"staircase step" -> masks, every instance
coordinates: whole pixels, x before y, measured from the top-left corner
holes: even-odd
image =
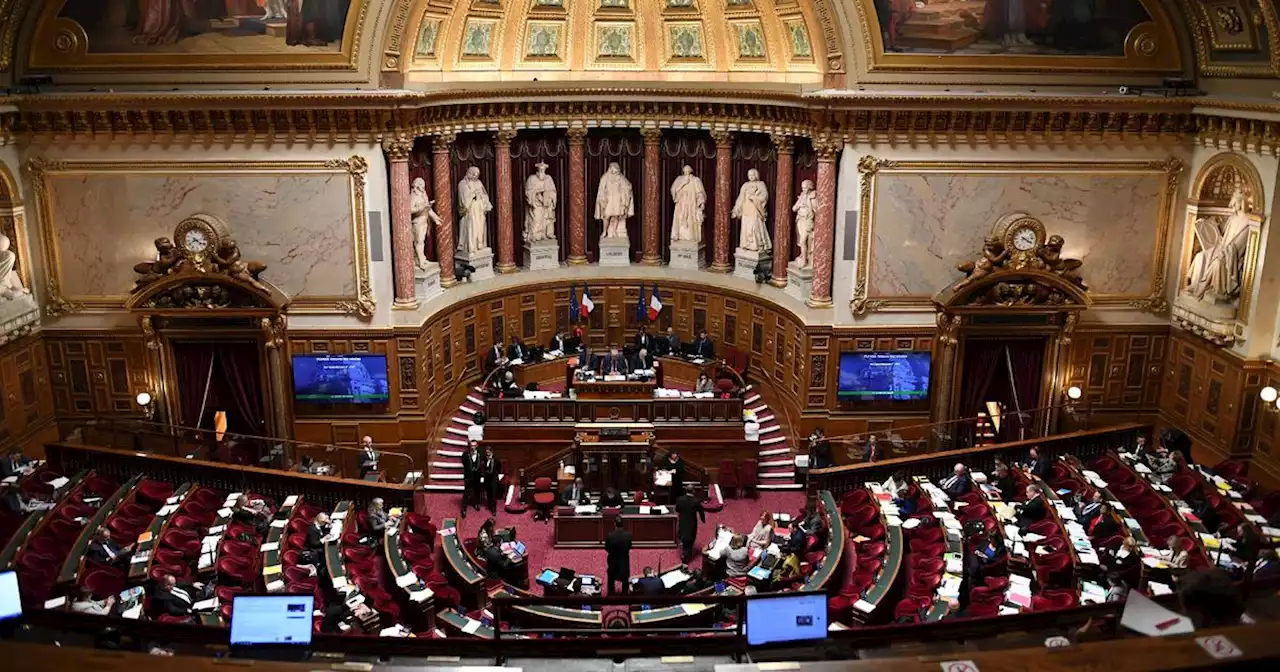
[[[436,468],[453,469],[461,469],[463,465],[460,461],[456,462],[444,461],[432,461],[431,466]]]
[[[782,436],[774,436],[776,437],[762,438],[760,442],[759,442],[761,446],[783,443],[786,441],[786,437]]]
[[[750,410],[758,415],[768,410],[768,404],[762,404],[758,406],[748,410]]]
[[[485,389],[481,386],[474,386],[472,391],[483,394]]]
[[[473,404],[483,407],[485,403],[483,399],[476,397],[472,395],[467,395],[467,401]]]
[[[474,424],[473,420],[463,417],[455,416],[452,417],[452,421],[459,424],[469,426]]]
[[[422,490],[426,492],[461,492],[465,489],[463,485],[432,483],[427,483],[422,486]]]
[[[760,472],[758,475],[759,478],[763,478],[780,479],[784,478],[789,479],[794,479],[795,475],[794,470],[789,471]]]
[[[441,457],[461,458],[465,451],[455,450],[437,449],[436,454]]]
[[[761,396],[758,394],[754,394],[744,399],[744,404],[751,404],[756,402],[760,400]]]
[[[766,450],[761,450],[758,454],[759,457],[767,457],[777,455],[786,454],[790,452],[790,448],[778,448]],[[442,450],[437,452],[443,454]]]
[[[476,413],[480,412],[480,409],[476,409],[468,407],[464,404],[459,406],[459,410],[463,413],[469,415],[473,415]]]
[[[762,427],[759,433],[762,435],[774,432],[778,432],[780,429],[780,425],[770,425],[772,426]]]
[[[447,433],[468,437],[468,431],[450,426],[446,428]]]
[[[468,445],[467,441],[449,438],[445,438],[441,439],[442,443],[449,445],[465,447]]]
[[[761,415],[757,414],[757,422],[762,424],[771,421],[775,420],[775,415],[771,414]]]
[[[756,487],[761,490],[800,490],[804,488],[803,484],[791,483],[761,483]]]
[[[762,468],[773,467],[793,467],[793,461],[788,459],[783,459],[781,460],[765,461],[759,462],[758,466]]]
[[[432,472],[429,477],[432,480],[463,480],[464,476],[460,473],[450,473]]]

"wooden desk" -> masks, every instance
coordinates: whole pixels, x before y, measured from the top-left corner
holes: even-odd
[[[625,380],[621,381],[606,381],[602,379],[589,381],[575,381],[573,385],[575,397],[580,400],[595,400],[599,399],[612,400],[636,399],[643,400],[652,400],[657,386],[654,380],[644,381]]]
[[[146,531],[152,536],[145,542],[139,542],[135,550],[135,554],[146,551],[152,551],[159,546],[160,539],[168,528],[168,523],[171,517],[179,511],[175,510],[167,515],[156,515]],[[132,581],[141,581],[148,576],[155,559],[153,552],[145,563],[131,563],[128,572],[128,578]],[[190,483],[182,483],[172,496],[177,500],[175,506],[179,505],[185,500],[186,496],[198,488]]]
[[[99,509],[86,525],[65,560],[58,575],[57,584],[67,584],[76,580],[90,542],[98,528],[104,524],[120,504],[133,493],[144,476],[140,473],[134,476],[121,486],[113,495],[103,502]]]
[[[606,537],[614,528],[613,515],[557,515],[553,516],[555,531],[555,547],[560,548],[602,548]],[[637,507],[622,507],[623,527],[632,534],[633,546],[637,548],[667,548],[676,546],[678,520],[675,513],[641,515]]]

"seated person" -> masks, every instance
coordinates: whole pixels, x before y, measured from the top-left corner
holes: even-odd
[[[1124,602],[1127,598],[1129,589],[1121,575],[1117,573],[1108,573],[1106,578],[1108,589],[1105,597],[1106,602]]]
[[[648,350],[641,348],[631,358],[629,365],[631,371],[651,370],[654,366],[654,358],[650,355]]]
[[[97,600],[87,588],[82,586],[78,589],[76,598],[70,604],[71,611],[96,615],[112,615],[117,599],[117,595],[110,595],[103,600]]]
[[[625,358],[616,347],[610,349],[609,353],[602,360],[599,364],[598,372],[603,375],[625,375],[629,373],[629,369]]]
[[[1166,548],[1161,554],[1162,560],[1172,569],[1185,570],[1188,566],[1190,557],[1188,551],[1184,549],[1181,537],[1172,534],[1166,541]]]
[[[715,350],[714,345],[705,329],[700,331],[691,348],[691,356],[698,357],[709,360],[715,358]]]
[[[511,562],[499,543],[491,543],[483,552],[480,557],[485,561],[487,577],[499,579],[505,579],[511,566]]]
[[[564,354],[568,354],[569,337],[563,332],[557,332],[552,338],[548,346],[548,352],[558,352]]]
[[[773,571],[772,580],[777,581],[786,581],[800,577],[802,573],[802,561],[801,554],[797,552],[791,552],[784,557],[783,561],[777,564]]]
[[[583,504],[589,504],[590,501],[584,484],[582,478],[578,477],[561,493],[561,502],[567,506],[577,506]]]
[[[354,626],[367,634],[377,634],[376,632],[370,633],[365,629],[364,624],[368,622],[378,623],[371,618],[377,613],[365,603],[357,604],[354,608],[348,606],[343,599],[333,599],[327,603],[319,631],[328,634],[336,634],[348,631]]]
[[[1051,466],[1048,458],[1040,455],[1038,447],[1032,447],[1029,452],[1027,461],[1025,465],[1026,470],[1032,475],[1038,478],[1043,479],[1047,477]]]
[[[190,616],[193,605],[200,599],[200,592],[192,585],[179,585],[173,575],[165,574],[156,585],[150,596],[150,601],[152,608],[159,612],[173,616]]]
[[[1085,524],[1087,530],[1093,539],[1103,539],[1120,534],[1122,528],[1110,504],[1104,502],[1099,505],[1098,514]]]
[[[1147,462],[1153,454],[1147,446],[1145,436],[1139,436],[1137,438],[1135,447],[1132,454],[1140,461]]]
[[[317,466],[312,456],[304,455],[300,459],[295,466],[295,471],[299,473],[313,474],[316,473]]]
[[[1210,534],[1216,534],[1221,525],[1221,517],[1210,501],[1201,490],[1192,490],[1185,500],[1191,506],[1193,514],[1198,518]]]
[[[653,348],[654,340],[652,336],[648,332],[648,325],[642,324],[638,330],[634,341],[634,345],[637,350],[647,350]]]
[[[1044,495],[1039,485],[1031,484],[1026,487],[1026,501],[1018,506],[1017,520],[1019,528],[1025,528],[1044,519],[1047,514],[1047,510]]]
[[[321,512],[314,517],[311,525],[307,527],[304,544],[299,557],[299,564],[319,564],[324,562],[324,543],[330,533],[330,521],[327,513]]]
[[[1016,484],[1007,465],[1000,463],[995,466],[994,473],[994,478],[991,484],[1000,492],[1001,499],[1008,501],[1014,498],[1017,489]]]
[[[658,355],[663,356],[678,356],[681,351],[681,345],[679,337],[674,331],[674,328],[669,326],[666,331],[665,335],[657,339],[655,346]]]
[[[4,503],[12,512],[21,515],[25,515],[31,512],[53,509],[57,502],[45,501],[35,496],[29,498],[16,487],[9,487],[4,490]]]
[[[809,536],[818,536],[821,531],[823,523],[822,517],[811,504],[805,507],[796,520],[796,524],[792,526],[790,536],[787,543],[787,547],[793,553],[803,553],[807,547],[807,540]]]
[[[1142,555],[1138,542],[1132,537],[1125,537],[1120,546],[1113,551],[1102,549],[1103,556],[1101,559],[1103,568],[1111,572],[1123,574],[1129,571],[1140,562]]]
[[[643,570],[643,576],[635,581],[635,592],[641,595],[654,596],[662,595],[665,591],[665,587],[660,577],[656,575],[653,567],[645,567]]]
[[[1163,446],[1159,446],[1156,451],[1156,454],[1149,459],[1150,468],[1152,472],[1151,477],[1152,482],[1160,484],[1167,484],[1167,481],[1178,471],[1178,466],[1176,462],[1169,453],[1168,449]]]
[[[260,535],[265,532],[269,524],[268,516],[265,510],[265,502],[256,499],[256,504],[251,502],[246,495],[240,494],[233,505],[232,521],[254,528]]]
[[[521,387],[514,381],[514,373],[508,369],[493,379],[493,393],[508,397],[519,396],[522,392]]]
[[[477,534],[476,553],[481,554],[492,546],[498,545],[495,529],[495,520],[489,517],[482,525]]]
[[[0,478],[8,478],[12,476],[24,476],[32,470],[29,462],[20,449],[13,449],[0,460]]]
[[[134,544],[119,545],[112,539],[110,531],[107,527],[101,526],[96,529],[93,537],[88,546],[86,553],[87,558],[102,565],[111,566],[120,569],[127,569],[130,563],[134,548]]]
[[[621,495],[614,487],[610,486],[605,488],[600,501],[600,506],[604,508],[622,507],[623,503]]]
[[[512,341],[508,347],[506,355],[509,360],[525,360],[528,356],[528,351],[519,337],[513,337]]]
[[[597,369],[594,357],[585,341],[579,343],[577,350],[577,367],[587,369],[593,370]]]
[[[893,481],[897,486],[893,501],[897,506],[901,515],[906,516],[915,513],[919,507],[919,501],[922,494],[921,488],[902,471],[897,471],[893,477]]]
[[[953,499],[965,494],[971,489],[972,485],[967,466],[962,463],[957,463],[953,469],[953,475],[942,481],[939,487]]]
[[[764,549],[768,547],[773,541],[774,520],[772,515],[769,511],[764,511],[752,531],[747,540],[749,545],[755,548]]]
[[[387,526],[394,523],[394,518],[388,515],[384,508],[384,501],[381,497],[376,497],[371,500],[367,510],[366,523],[369,533],[379,538],[385,534]]]
[[[695,384],[695,393],[713,393],[715,390],[714,382],[705,374],[700,374],[698,379]]]
[[[724,554],[726,562],[726,575],[730,578],[742,577],[746,576],[751,567],[750,555],[746,545],[746,539],[741,535],[736,535],[731,539],[728,550]]]
[[[1087,499],[1082,499],[1077,505],[1075,511],[1077,517],[1080,523],[1087,526],[1099,513],[1104,502],[1101,491],[1097,490],[1093,490],[1090,494]]]

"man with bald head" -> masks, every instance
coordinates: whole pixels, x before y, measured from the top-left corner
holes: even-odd
[[[362,439],[361,443],[362,450],[359,461],[360,477],[363,479],[370,473],[378,471],[380,454],[379,451],[375,450],[373,441],[371,437],[366,435]]]
[[[957,463],[953,469],[953,475],[944,480],[941,484],[941,489],[949,495],[953,499],[969,492],[972,486],[968,468],[962,463]]]

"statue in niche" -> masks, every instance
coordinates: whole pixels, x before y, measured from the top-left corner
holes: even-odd
[[[694,174],[691,166],[685,165],[682,169],[682,174],[673,181],[670,190],[674,203],[674,210],[671,234],[671,242],[690,241],[696,243],[701,242],[705,215],[706,193],[702,180]]]
[[[740,240],[739,245],[741,249],[760,252],[767,252],[771,250],[771,242],[767,228],[768,202],[769,196],[767,187],[760,178],[758,170],[753,168],[748,171],[748,181],[742,185],[736,202],[731,213],[731,217],[740,219]]]
[[[141,277],[137,278],[133,291],[137,291],[168,274],[180,268],[183,258],[173,242],[167,237],[155,238],[154,245],[157,251],[156,260],[141,262],[135,265],[134,269]]]
[[[465,254],[469,254],[488,248],[486,217],[493,207],[486,190],[479,177],[479,167],[472,166],[467,171],[464,177],[458,184],[458,210],[461,217],[460,222],[457,251]]]
[[[1193,257],[1185,292],[1198,299],[1227,304],[1237,298],[1240,292],[1251,222],[1246,209],[1247,200],[1243,187],[1237,183],[1230,197],[1230,213],[1220,225],[1217,217],[1203,217],[1196,220],[1194,227],[1196,239],[1201,248]]]
[[[794,261],[802,268],[810,268],[812,264],[812,239],[818,205],[814,182],[806,179],[801,182],[801,190],[792,208],[795,214],[796,240],[800,252]]]
[[[635,215],[632,185],[628,179],[622,174],[618,163],[612,162],[601,179],[598,188],[594,215],[603,225],[602,239],[616,238],[624,240],[628,239],[626,225],[627,219]]]
[[[11,245],[10,237],[0,232],[0,297],[7,300],[11,300],[23,296],[30,295],[30,290],[23,285],[16,269],[16,254],[10,249]]]
[[[442,221],[433,209],[434,201],[430,199],[426,191],[424,178],[418,177],[411,182],[410,205],[415,265],[420,269],[425,269],[427,264],[426,247],[428,232],[434,224],[438,224]]]
[[[556,209],[558,197],[557,190],[552,177],[546,173],[548,166],[545,162],[540,162],[535,165],[536,172],[528,177],[525,182],[526,210],[524,233],[524,240],[530,243],[548,240],[555,240],[555,229]]]

